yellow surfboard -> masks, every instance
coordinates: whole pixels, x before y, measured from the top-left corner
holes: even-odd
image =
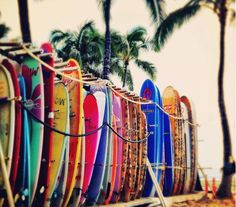
[[[46,195],[47,197],[46,201],[47,203],[46,207],[47,206],[49,206],[55,189],[60,168],[62,162],[65,149],[66,139],[68,139],[68,137],[64,135],[60,134],[56,132],[53,132],[52,149],[51,165],[50,176],[50,180]],[[54,102],[55,106],[54,119],[54,128],[55,128],[63,132],[67,132],[68,134],[69,116],[69,100],[67,88],[65,87],[64,83],[60,82],[56,82],[55,85],[55,97]]]
[[[82,134],[82,130],[83,122],[82,118],[83,112],[83,90],[82,92],[83,85],[82,83],[76,82],[66,78],[63,78],[63,81],[68,89],[70,102],[70,133],[73,134]],[[78,173],[78,168],[80,167],[81,153],[82,140],[83,138],[74,137],[70,137],[69,143],[70,143],[69,161],[68,174],[66,186],[66,190],[62,207],[66,207],[69,201],[76,183],[78,182],[77,179],[82,179],[77,177]],[[69,69],[63,72],[72,77],[82,80],[82,75],[77,61],[73,59],[69,59],[67,68]],[[74,70],[69,70],[73,67],[78,67],[78,69]]]

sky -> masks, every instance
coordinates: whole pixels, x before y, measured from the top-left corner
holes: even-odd
[[[193,101],[196,109],[197,121],[200,125],[198,129],[198,141],[199,163],[206,168],[206,172],[211,176],[221,177],[219,169],[222,167],[222,132],[220,122],[217,100],[217,77],[219,61],[219,24],[216,16],[210,9],[204,8],[198,14],[182,27],[175,32],[169,39],[161,52],[157,53],[151,52],[143,52],[140,57],[153,63],[157,69],[157,79],[155,82],[162,93],[167,85],[171,85],[178,91],[181,96],[185,95]],[[94,20],[97,27],[101,32],[105,31],[104,25],[100,9],[98,8],[96,0],[28,0],[29,4],[31,30],[33,42],[39,45],[43,42],[48,41],[49,35],[53,29],[68,30],[78,30],[85,21]],[[111,28],[125,34],[136,26],[144,26],[148,31],[150,38],[154,34],[155,28],[151,21],[149,13],[143,0],[115,0],[111,10]],[[236,101],[235,89],[236,43],[236,33],[235,26],[228,26],[226,32],[226,56],[224,85],[226,106],[229,119],[230,131],[232,139],[234,156],[235,158],[235,119],[236,115],[235,111]],[[4,22],[12,29],[7,37],[12,38],[20,36],[20,30],[17,3],[17,0],[0,0],[0,10],[2,14],[0,22]],[[134,87],[136,92],[139,93],[142,82],[148,77],[131,63],[130,69],[134,77]],[[166,9],[168,13],[181,6],[187,1],[181,0],[167,0]],[[121,84],[114,78],[114,81],[119,85]]]

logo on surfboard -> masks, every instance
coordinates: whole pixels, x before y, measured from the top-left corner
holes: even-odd
[[[152,95],[152,90],[150,88],[146,88],[143,92],[142,96],[144,97],[142,98],[151,99]]]

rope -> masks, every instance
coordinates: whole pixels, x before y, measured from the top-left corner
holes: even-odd
[[[86,81],[80,80],[76,78],[72,77],[57,70],[43,61],[31,52],[24,44],[20,44],[25,51],[33,58],[46,67],[50,70],[64,77],[80,83],[82,83],[90,85],[105,85],[111,89],[114,93],[126,100],[132,103],[143,105],[147,105],[152,104],[156,105],[161,111],[170,117],[174,119],[184,120],[183,119],[185,118],[176,116],[170,114],[166,111],[158,104],[149,100],[150,101],[145,102],[139,101],[135,101],[131,99],[128,98],[112,88],[112,84],[107,80],[91,81]],[[190,122],[187,123],[193,126],[199,126],[199,124],[195,124]]]
[[[109,83],[106,85],[116,94],[122,98],[130,102],[135,104],[146,105],[154,104],[157,108],[170,117],[174,119],[181,120],[185,120],[183,116],[179,117],[180,116],[175,116],[171,114],[166,111],[158,104],[149,100],[147,102],[135,101],[131,99],[128,98],[122,94],[112,88],[112,85]],[[201,126],[199,124],[195,124],[188,121],[187,122],[187,123],[193,126],[199,126],[197,127]]]
[[[76,137],[83,137],[88,136],[95,133],[101,129],[105,126],[105,123],[101,125],[101,126],[94,130],[84,134],[70,134],[59,130],[53,127],[52,127],[38,118],[35,114],[30,111],[23,103],[24,102],[19,101],[19,102],[21,105],[36,121],[45,126],[51,130],[60,134],[65,135],[63,136]]]
[[[111,129],[110,130],[114,133],[121,139],[124,141],[132,143],[137,143],[146,142],[150,134],[150,133],[145,137],[143,139],[137,140],[127,140],[127,139],[123,137],[119,134],[108,124],[105,125],[109,126],[107,127]]]
[[[124,141],[131,143],[139,143],[147,141],[148,137],[149,137],[150,133],[145,137],[143,139],[137,140],[131,140],[127,139],[122,136],[112,128],[109,124],[105,122],[100,126],[96,129],[92,131],[88,132],[84,134],[72,134],[61,131],[53,127],[52,127],[43,121],[41,120],[25,106],[23,102],[19,101],[18,101],[21,105],[27,112],[28,113],[38,122],[51,130],[60,134],[64,135],[65,136],[81,138],[79,137],[85,137],[95,133],[100,130],[105,126],[106,126],[121,139]]]

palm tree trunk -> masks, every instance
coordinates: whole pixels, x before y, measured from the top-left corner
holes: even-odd
[[[128,61],[125,61],[124,74],[123,84],[122,87],[125,87],[126,84],[127,72],[128,67],[129,63]]]
[[[20,24],[22,37],[22,41],[26,43],[30,43],[31,41],[30,26],[29,22],[28,7],[28,1],[26,0],[18,0],[18,7],[20,20]]]
[[[106,0],[105,5],[105,24],[106,28],[105,37],[105,45],[104,60],[103,77],[104,79],[108,79],[109,71],[110,71],[110,67],[111,49],[111,42],[110,25],[110,14],[111,0]]]
[[[219,18],[220,24],[220,60],[218,78],[218,103],[220,112],[221,120],[221,124],[223,132],[223,147],[224,155],[223,162],[224,160],[223,173],[221,183],[218,190],[216,194],[218,198],[230,198],[232,194],[231,191],[231,186],[233,173],[232,153],[231,140],[228,122],[225,105],[224,96],[224,63],[225,49],[224,51],[225,43],[225,37],[226,19],[227,15],[226,0],[221,1]]]

